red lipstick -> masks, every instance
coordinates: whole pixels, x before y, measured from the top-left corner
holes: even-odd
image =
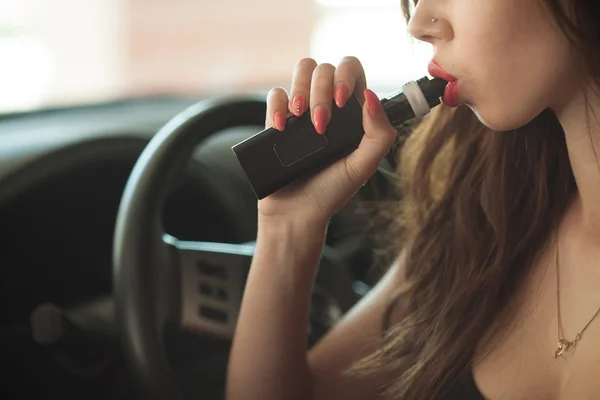
[[[451,107],[458,107],[458,82],[457,78],[447,72],[433,59],[428,66],[428,72],[431,76],[443,79],[448,82],[444,92],[443,100],[445,104]]]

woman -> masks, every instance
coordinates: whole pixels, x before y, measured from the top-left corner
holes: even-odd
[[[383,114],[380,102],[367,87],[360,61],[346,57],[337,68],[305,59],[296,66],[290,95],[280,88],[270,91],[266,125],[284,128],[286,115],[310,112],[318,132],[326,131],[331,97],[341,107],[352,92],[364,94],[364,138],[356,152],[306,181],[260,200],[257,245],[231,356],[228,380],[228,399],[374,399],[382,397],[393,399],[600,399],[600,382],[597,368],[600,358],[600,268],[600,125],[594,114],[599,111],[600,49],[600,3],[596,0],[419,0],[409,24],[411,35],[434,46],[435,61],[457,79],[455,100],[450,98],[419,126],[403,149],[399,177],[404,199],[398,207],[395,237],[397,261],[375,289],[308,353],[305,348],[308,300],[325,236],[327,221],[375,171],[378,163],[394,142],[395,132]],[[408,18],[408,0],[402,0]]]

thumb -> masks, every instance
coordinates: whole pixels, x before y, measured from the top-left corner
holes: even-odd
[[[365,101],[363,105],[363,126],[365,133],[357,149],[346,158],[346,167],[351,178],[357,185],[362,185],[374,174],[382,159],[396,141],[397,137],[397,133],[391,124],[385,113],[381,102],[375,93],[369,89],[365,89],[364,93],[365,97]]]

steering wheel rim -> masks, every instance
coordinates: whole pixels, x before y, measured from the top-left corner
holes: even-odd
[[[156,329],[169,317],[167,309],[156,315],[156,304],[169,303],[160,298],[164,293],[152,293],[156,287],[156,276],[148,271],[146,265],[157,265],[157,259],[168,263],[169,255],[164,251],[148,251],[148,244],[156,244],[155,249],[164,249],[160,244],[162,230],[159,216],[167,193],[164,189],[183,171],[195,147],[211,134],[235,125],[260,125],[264,123],[265,101],[253,98],[239,100],[213,99],[201,102],[191,106],[170,120],[153,138],[141,154],[132,171],[123,193],[115,228],[113,273],[117,318],[119,323],[125,356],[136,379],[155,399],[179,398],[177,385],[172,374],[164,372],[170,370],[163,347],[162,329]]]
[[[181,262],[182,254],[176,252],[181,249],[189,250],[185,243],[164,234],[160,216],[170,185],[183,172],[197,145],[214,133],[236,126],[263,126],[266,107],[264,99],[248,97],[239,99],[224,98],[212,99],[198,103],[181,112],[159,130],[141,154],[133,169],[123,192],[116,223],[113,247],[113,286],[116,308],[116,313],[125,360],[138,386],[150,398],[161,399],[172,399],[181,398],[181,393],[168,361],[163,341],[163,328],[167,322],[178,321],[182,312],[176,290],[169,289],[176,286],[182,277],[165,268]],[[352,282],[343,277],[338,281],[351,292]],[[331,283],[334,272],[330,272],[324,279]]]

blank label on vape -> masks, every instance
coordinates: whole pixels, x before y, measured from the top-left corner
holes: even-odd
[[[283,166],[287,167],[325,148],[327,144],[327,138],[323,135],[319,135],[311,129],[304,129],[306,130],[299,131],[288,137],[280,143],[276,143],[273,148],[275,153]]]

